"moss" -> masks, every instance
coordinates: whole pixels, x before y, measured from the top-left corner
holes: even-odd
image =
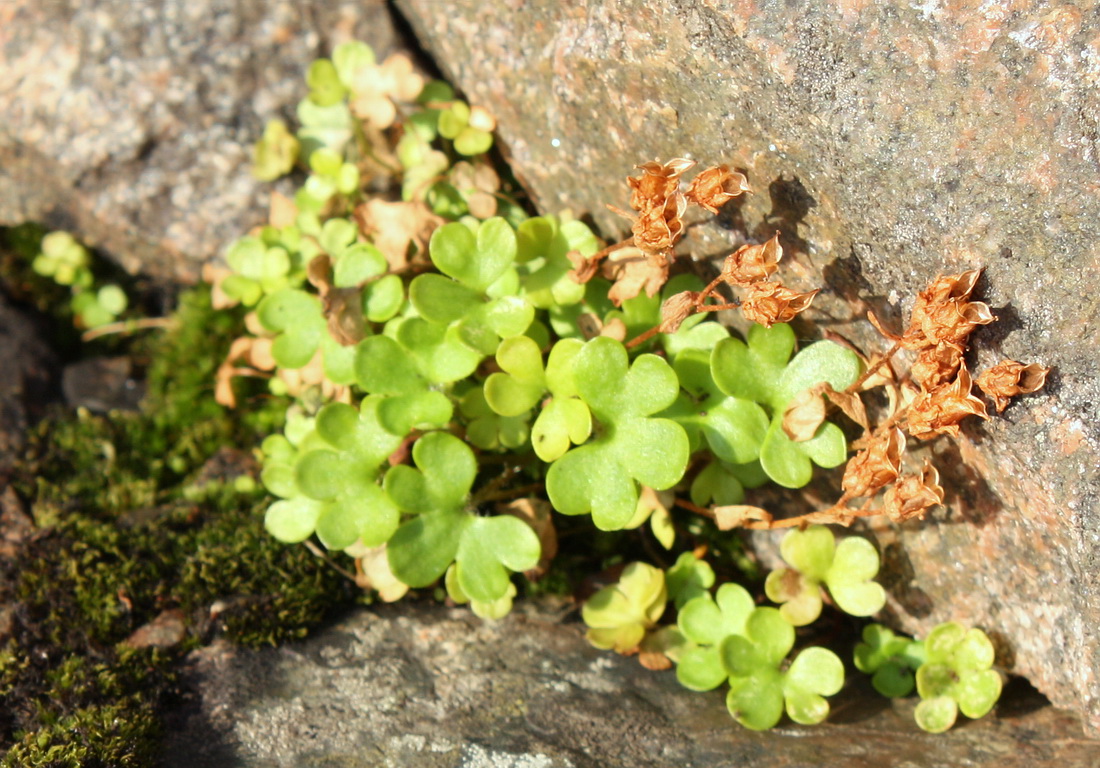
[[[37,766],[86,768],[94,766],[141,766],[151,764],[161,727],[155,708],[158,697],[164,693],[169,676],[161,674],[151,689],[149,669],[165,667],[164,658],[153,653],[130,651],[111,663],[95,663],[80,656],[70,656],[43,675],[46,684],[38,691],[26,691],[25,706],[33,711],[38,727],[16,733],[16,740],[0,764],[0,768]]]
[[[219,635],[247,645],[273,644],[302,635],[359,595],[349,581],[303,548],[284,546],[267,535],[262,526],[263,497],[248,480],[254,464],[247,449],[279,424],[285,405],[265,395],[248,416],[226,411],[213,400],[213,371],[239,328],[237,319],[211,309],[208,291],[198,290],[181,295],[177,328],[159,337],[135,341],[134,355],[147,364],[148,394],[141,413],[75,414],[58,411],[35,427],[11,480],[40,527],[13,561],[0,561],[0,603],[14,605],[12,636],[0,651],[0,747],[10,750],[0,766],[132,766],[153,764],[163,709],[173,699],[173,667],[183,653]],[[167,651],[129,649],[121,642],[166,610],[181,610],[187,623],[186,637]]]

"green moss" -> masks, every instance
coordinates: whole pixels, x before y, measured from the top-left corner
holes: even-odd
[[[343,576],[303,548],[279,544],[262,527],[263,498],[249,478],[255,466],[248,449],[279,424],[285,404],[253,393],[269,404],[245,416],[225,410],[213,400],[214,372],[240,324],[225,312],[212,312],[207,289],[183,294],[174,331],[138,341],[134,356],[147,362],[148,392],[142,413],[75,414],[58,411],[35,427],[10,481],[41,528],[13,561],[0,561],[0,605],[14,604],[14,631],[0,653],[0,747],[10,750],[0,766],[132,766],[153,764],[163,708],[172,697],[174,664],[184,652],[220,635],[253,647],[302,636],[338,608],[355,602],[359,593]],[[166,610],[181,610],[188,626],[184,638],[167,651],[133,650],[120,643]]]

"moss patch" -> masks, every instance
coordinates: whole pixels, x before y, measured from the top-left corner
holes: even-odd
[[[250,646],[272,644],[305,634],[339,607],[352,604],[359,596],[352,584],[303,548],[280,545],[262,527],[262,498],[252,477],[251,447],[279,424],[285,404],[255,392],[249,413],[227,412],[213,401],[214,370],[239,328],[239,317],[212,311],[207,289],[181,295],[175,330],[134,341],[130,353],[147,369],[148,393],[143,412],[99,415],[58,411],[35,427],[10,482],[39,528],[13,559],[0,560],[0,606],[11,606],[11,630],[0,644],[0,748],[8,750],[0,766],[136,766],[153,764],[161,727],[161,714],[176,697],[173,667],[185,651],[220,635]],[[166,611],[182,615],[185,630],[167,649],[131,648],[122,642]]]

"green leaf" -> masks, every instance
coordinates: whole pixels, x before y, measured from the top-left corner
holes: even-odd
[[[678,681],[685,687],[691,690],[702,691],[712,690],[726,681],[728,676],[722,664],[718,646],[693,646],[684,651],[677,665],[676,672]]]
[[[730,690],[727,696],[727,707],[733,717],[743,726],[753,730],[766,730],[777,724],[782,716],[784,705],[781,676],[778,671],[767,668],[760,668],[745,676],[730,679]]]
[[[540,546],[538,538],[531,527],[515,517],[503,515],[494,517],[473,517],[464,531],[456,556],[460,568],[458,576],[463,590],[473,600],[492,602],[505,596],[510,585],[509,571],[523,571],[536,567],[540,556]]]
[[[738,584],[726,583],[719,588],[714,598],[705,593],[689,601],[683,606],[678,619],[678,625],[682,633],[690,640],[701,645],[719,645],[727,636],[744,634],[747,620],[755,609],[754,601],[747,591]]]
[[[710,565],[704,560],[697,558],[693,552],[684,552],[678,558],[675,564],[666,572],[666,583],[669,596],[678,610],[682,609],[689,601],[706,593],[715,582],[715,574]]]
[[[384,485],[388,493],[403,510],[410,512],[422,512],[434,509],[460,509],[470,490],[477,471],[477,462],[471,449],[459,439],[447,432],[431,432],[420,437],[413,446],[412,455],[417,469],[403,465],[394,466],[387,472]]]
[[[400,525],[387,546],[387,555],[391,570],[400,581],[414,588],[427,587],[443,575],[455,558],[463,530],[472,518],[461,511],[441,509],[416,516]]]
[[[456,222],[442,226],[433,233],[429,245],[429,250],[432,261],[440,271],[472,289],[483,292],[514,262],[516,251],[516,241],[514,232],[505,220],[499,217],[486,220],[481,224],[476,235],[464,225]]]
[[[914,712],[916,721],[919,727],[927,732],[934,733],[940,733],[945,732],[953,726],[958,714],[958,706],[955,700],[949,696],[939,696],[934,698],[920,701]]]
[[[286,288],[266,296],[257,307],[257,317],[265,328],[278,334],[273,342],[272,353],[280,367],[291,369],[300,368],[309,362],[319,347],[326,325],[319,299],[299,289]]]
[[[491,133],[475,128],[467,126],[461,130],[454,139],[454,147],[456,151],[463,155],[470,157],[483,154],[491,148],[493,141]]]
[[[877,575],[879,568],[879,556],[873,545],[865,539],[857,537],[848,537],[838,545],[825,581],[834,600],[840,609],[853,616],[869,616],[881,610],[885,603],[886,596],[882,586],[871,580]]]
[[[590,629],[586,635],[591,643],[597,647],[627,653],[637,648],[647,630],[656,625],[664,610],[667,598],[663,571],[644,563],[631,563],[624,570],[618,583],[600,590],[587,601],[582,609],[582,617]]]
[[[635,480],[656,490],[665,490],[679,481],[685,469],[689,452],[687,436],[679,425],[667,419],[647,418],[650,414],[667,407],[676,397],[678,383],[675,374],[664,360],[652,355],[641,355],[628,367],[627,352],[620,342],[597,337],[575,355],[572,368],[577,388],[590,409],[604,423],[604,431],[595,441],[566,453],[554,462],[547,475],[547,491],[553,504],[561,513],[574,515],[591,512],[596,526],[604,530],[615,530],[627,525],[634,516],[637,500]],[[536,421],[535,441],[542,434]]]
[[[346,94],[346,89],[340,81],[337,70],[332,61],[325,59],[318,59],[312,62],[307,73],[307,83],[310,89],[310,100],[321,107],[330,106],[342,100]]]
[[[322,507],[320,502],[303,497],[276,501],[270,505],[265,515],[265,528],[274,538],[287,543],[297,543],[305,540],[314,532]]]

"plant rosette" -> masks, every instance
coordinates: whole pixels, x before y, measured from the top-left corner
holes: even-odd
[[[664,611],[668,599],[664,571],[644,563],[636,562],[628,565],[623,571],[618,582],[596,592],[582,607],[582,617],[588,628],[586,637],[593,646],[623,654],[633,653],[638,649],[648,631],[654,628]]]
[[[829,714],[829,704],[824,697],[836,694],[844,685],[844,663],[831,651],[818,647],[804,648],[784,670],[785,659],[793,646],[796,631],[775,608],[763,607],[754,609],[746,620],[743,634],[728,635],[720,645],[721,662],[729,678],[730,690],[727,697],[727,706],[732,716],[745,727],[755,730],[765,730],[777,724],[785,710],[792,720],[801,724],[815,724],[823,721]]]
[[[594,524],[602,530],[620,530],[635,517],[639,495],[638,483],[660,491],[670,488],[682,478],[689,456],[688,438],[682,427],[668,419],[652,417],[673,403],[680,388],[675,373],[664,359],[651,354],[642,354],[629,364],[627,351],[621,343],[602,336],[587,343],[574,357],[572,368],[577,391],[597,421],[594,439],[565,453],[551,465],[546,478],[547,493],[556,510],[569,516],[591,513]]]
[[[986,634],[977,628],[968,629],[955,621],[936,626],[924,641],[926,659],[916,672],[916,687],[921,700],[915,711],[916,722],[923,730],[933,733],[944,732],[952,727],[959,712],[972,719],[980,718],[991,710],[1001,693],[1002,681],[1000,674],[992,669],[995,655],[993,646]]]
[[[900,698],[908,695],[913,691],[915,682],[914,673],[925,661],[924,643],[907,637],[897,635],[889,629],[879,624],[871,624],[863,628],[862,641],[854,649],[854,665],[861,671],[872,676],[872,685],[882,695],[891,698]]]
[[[381,467],[401,443],[401,438],[386,431],[378,420],[378,407],[383,398],[375,396],[364,399],[359,409],[339,402],[327,405],[318,412],[313,430],[301,437],[296,446],[286,439],[270,438],[263,444],[266,452],[263,480],[267,488],[282,499],[269,506],[265,520],[266,529],[278,539],[290,543],[303,541],[315,533],[328,549],[342,549],[352,546],[375,547],[386,543],[397,529],[400,518],[399,509],[378,483]]]
[[[720,646],[728,636],[744,634],[747,620],[756,607],[750,594],[740,585],[728,583],[722,585],[713,597],[706,592],[688,601],[680,611],[677,622],[681,633],[691,644],[681,652],[676,674],[681,684],[690,689],[699,691],[712,690],[726,681],[729,675],[722,661]]]
[[[711,373],[718,388],[728,396],[757,402],[770,410],[771,420],[759,449],[760,464],[771,479],[784,487],[799,488],[810,482],[814,464],[826,468],[836,467],[847,461],[847,445],[843,432],[834,424],[824,421],[810,440],[796,442],[791,440],[783,429],[783,418],[790,403],[811,387],[826,381],[837,391],[842,391],[857,380],[863,370],[862,362],[854,352],[830,341],[821,341],[807,346],[791,359],[795,346],[795,334],[788,324],[775,324],[770,329],[756,324],[749,331],[746,342],[731,337],[717,342],[711,354]]]
[[[861,537],[847,537],[838,545],[831,530],[821,525],[811,525],[804,531],[792,530],[785,535],[780,546],[782,557],[791,567],[776,569],[769,574],[765,583],[765,591],[769,599],[782,605],[779,611],[794,626],[805,626],[817,619],[822,609],[821,587],[826,586],[835,604],[847,614],[863,617],[869,616],[882,609],[885,602],[885,590],[874,580],[879,568],[879,556],[873,545]]]
[[[496,604],[509,596],[510,573],[529,570],[537,565],[541,551],[538,537],[530,526],[512,515],[481,516],[467,508],[468,498],[478,467],[473,451],[461,440],[446,432],[431,432],[420,437],[411,449],[415,467],[401,464],[388,469],[383,484],[386,492],[407,517],[387,544],[389,562],[395,577],[414,588],[430,586],[455,563],[454,594],[482,604]]]

